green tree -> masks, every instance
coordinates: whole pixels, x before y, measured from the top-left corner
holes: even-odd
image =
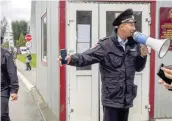
[[[3,18],[0,22],[1,34],[1,36],[5,36],[4,35],[6,31],[6,28],[8,24],[8,23],[5,17],[3,17]]]
[[[27,34],[28,26],[28,22],[27,22],[23,20],[22,19],[19,23],[19,27],[22,34],[23,32],[24,36]]]
[[[4,42],[1,46],[4,48],[8,49],[9,48],[9,44],[7,40],[6,42]]]
[[[14,43],[16,46],[16,41],[18,40],[20,35],[19,28],[18,23],[19,25],[18,21],[12,21],[11,23],[13,34]]]
[[[14,22],[13,20],[11,24],[13,33],[14,42],[15,46],[17,44],[17,40],[19,40],[21,32],[22,34],[23,32],[24,37],[27,33],[28,25],[27,21],[23,20],[20,21],[16,20]]]
[[[19,38],[20,39],[16,41],[16,47],[18,47],[25,46],[26,42],[25,37],[23,33],[21,33]]]

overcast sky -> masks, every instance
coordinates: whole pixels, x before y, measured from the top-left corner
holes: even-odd
[[[24,20],[28,21],[30,20],[31,4],[31,0],[0,0],[0,6],[1,10],[0,11],[0,15],[1,17],[5,16],[7,19],[10,24],[12,20]],[[10,26],[9,28],[11,28]]]
[[[0,5],[1,11],[1,17],[5,16],[7,19],[11,21],[12,20],[21,20],[23,19],[28,21],[29,20],[30,20],[31,3],[31,0],[0,0],[1,2],[1,7]]]

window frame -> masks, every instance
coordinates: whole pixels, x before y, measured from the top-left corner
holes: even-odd
[[[88,44],[89,44],[89,48],[87,50],[90,48],[91,48],[92,44],[92,11],[90,10],[77,10],[76,13],[76,33],[77,31],[76,36],[77,36],[76,45],[76,51],[78,54],[78,45],[81,44],[85,44],[83,43]],[[80,16],[77,16],[81,13],[83,12],[87,13],[86,16],[88,13],[91,14],[90,19],[90,24],[89,22],[90,28],[90,41],[88,42],[80,42],[78,39],[78,25],[88,25],[88,23],[82,23],[81,21],[81,24],[78,18]],[[90,65],[82,67],[76,67],[76,71],[88,71],[92,70],[92,66]]]
[[[44,20],[46,17],[46,33],[48,33],[47,30],[47,10],[41,17],[41,61],[47,62],[47,57],[48,53],[46,51],[46,56],[44,56],[44,50],[45,52],[44,48],[45,50],[45,46],[44,43],[45,45],[44,34]],[[46,41],[49,41],[48,40],[47,35],[46,37]],[[49,48],[48,47],[46,44],[47,48]],[[46,42],[46,43],[47,43],[48,42]],[[48,50],[49,49],[47,49],[47,50]]]

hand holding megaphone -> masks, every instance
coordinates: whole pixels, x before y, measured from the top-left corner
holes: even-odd
[[[163,58],[166,54],[167,53],[170,46],[170,39],[163,39],[161,40],[152,38],[142,33],[136,31],[135,33],[134,31],[133,38],[134,40],[139,43],[142,44],[146,45],[150,47],[155,50],[158,54],[159,59],[160,58]]]
[[[140,51],[142,57],[147,56],[149,52],[147,46],[146,45],[142,45],[141,44]]]

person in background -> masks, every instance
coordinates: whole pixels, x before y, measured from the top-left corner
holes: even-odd
[[[26,58],[26,70],[31,70],[31,66],[30,65],[32,58],[31,54],[29,50],[30,49],[27,49]]]

